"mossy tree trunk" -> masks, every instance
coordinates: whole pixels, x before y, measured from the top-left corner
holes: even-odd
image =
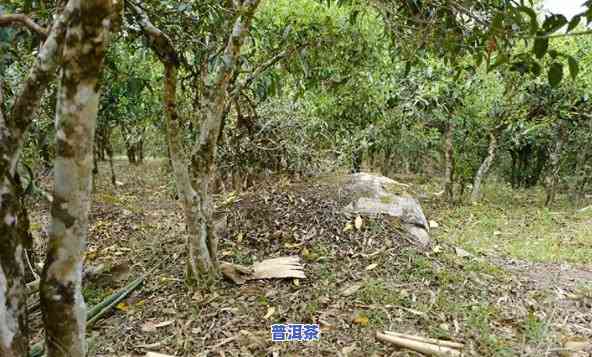
[[[68,6],[58,14],[39,53],[9,111],[5,113],[0,109],[0,356],[7,357],[28,357],[28,340],[25,283],[24,277],[25,273],[24,250],[31,246],[27,213],[22,201],[22,190],[16,168],[25,134],[31,123],[35,111],[38,107],[43,93],[55,76],[66,30],[66,24],[72,13],[72,7]],[[0,93],[0,108],[2,107],[2,93]]]
[[[46,333],[46,349],[48,357],[81,357],[86,355],[85,333],[86,309],[82,293],[82,267],[88,229],[88,216],[92,183],[93,147],[99,99],[99,88],[98,81],[104,57],[106,44],[113,19],[112,15],[116,4],[110,0],[81,1],[73,0],[71,4],[76,14],[69,22],[64,46],[56,115],[56,157],[54,165],[54,178],[53,201],[51,205],[48,250],[40,287],[41,307]]]
[[[201,74],[205,82],[198,84],[204,91],[201,101],[201,106],[204,110],[198,137],[188,159],[185,154],[182,131],[176,106],[177,69],[179,65],[178,56],[170,39],[151,23],[147,15],[140,8],[130,4],[138,22],[153,49],[165,67],[165,87],[164,96],[167,124],[167,141],[178,193],[182,199],[188,235],[187,242],[188,255],[187,270],[188,281],[195,281],[201,274],[212,275],[217,274],[217,238],[214,231],[213,216],[213,204],[210,193],[215,171],[216,152],[226,108],[229,99],[228,88],[233,77],[242,46],[251,26],[252,19],[259,4],[259,0],[245,0],[235,2],[237,16],[224,50],[222,63],[212,75]]]

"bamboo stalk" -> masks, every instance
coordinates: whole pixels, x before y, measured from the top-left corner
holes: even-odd
[[[93,324],[115,306],[124,299],[142,283],[145,278],[142,277],[135,280],[129,284],[124,288],[118,292],[113,294],[99,304],[94,306],[89,312],[89,316],[87,318],[87,327]]]
[[[377,332],[377,338],[383,341],[395,344],[395,345],[429,355],[437,356],[442,357],[458,357],[462,356],[461,352],[456,349],[448,347],[440,346],[433,344],[415,340],[397,336]]]
[[[423,337],[405,334],[389,331],[384,331],[385,334],[399,337],[417,341],[422,342],[433,344],[440,346],[449,347],[457,349],[462,349],[464,346],[464,344],[456,342]]]
[[[133,291],[138,287],[139,287],[144,280],[144,276],[142,276],[125,286],[125,287],[110,295],[98,304],[89,309],[87,313],[87,326],[89,326],[96,322],[99,318],[103,317],[106,313],[129,295]],[[44,350],[44,346],[43,341],[32,346],[30,352],[29,357],[39,357],[43,356]]]

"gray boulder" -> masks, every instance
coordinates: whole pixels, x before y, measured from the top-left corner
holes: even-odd
[[[383,214],[390,216],[399,218],[401,222],[401,226],[415,243],[423,247],[428,247],[431,243],[429,235],[429,225],[418,201],[411,197],[399,194],[409,186],[395,181],[389,178],[383,176],[367,173],[357,173],[347,176],[344,188],[353,193],[354,200],[343,209],[346,213],[364,216],[375,216]]]

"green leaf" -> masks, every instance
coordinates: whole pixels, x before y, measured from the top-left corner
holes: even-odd
[[[407,77],[409,75],[411,68],[411,62],[407,61],[405,64],[404,75],[404,77]]]
[[[582,15],[577,15],[572,18],[568,25],[566,32],[570,32],[572,30],[576,27],[577,27],[581,20]]]
[[[535,34],[537,32],[538,28],[538,24],[536,12],[531,8],[526,6],[521,6],[517,9],[521,12],[523,12],[527,14],[530,18],[530,28],[531,34]]]
[[[490,67],[490,71],[491,70],[507,62],[508,62],[509,58],[507,54],[503,53],[499,53],[496,57],[495,63]]]
[[[481,66],[481,65],[483,61],[483,56],[481,52],[477,52],[479,53],[475,54],[475,62],[477,67]]]
[[[549,84],[553,87],[557,86],[561,81],[563,77],[563,67],[561,63],[555,62],[551,64],[551,65],[548,72],[548,78]]]
[[[574,80],[575,80],[579,71],[579,67],[578,63],[573,57],[569,56],[568,59],[568,64],[571,78]]]
[[[549,42],[549,38],[536,38],[534,44],[534,52],[537,58],[540,59],[544,56],[548,49]]]
[[[567,20],[563,15],[558,14],[554,14],[546,18],[542,26],[546,34],[547,33],[552,33],[564,26],[568,21]]]
[[[511,70],[516,71],[522,74],[526,73],[528,69],[528,66],[526,62],[524,61],[520,61],[512,63]]]

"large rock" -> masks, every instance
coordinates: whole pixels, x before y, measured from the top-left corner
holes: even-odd
[[[378,175],[366,173],[359,173],[348,176],[345,184],[345,188],[353,193],[355,199],[344,208],[344,211],[351,214],[357,214],[367,216],[375,216],[383,214],[390,216],[399,218],[403,228],[418,245],[425,247],[429,246],[431,242],[429,235],[429,225],[418,201],[412,197],[395,194],[405,190],[404,189],[409,186],[397,182],[389,178]]]

